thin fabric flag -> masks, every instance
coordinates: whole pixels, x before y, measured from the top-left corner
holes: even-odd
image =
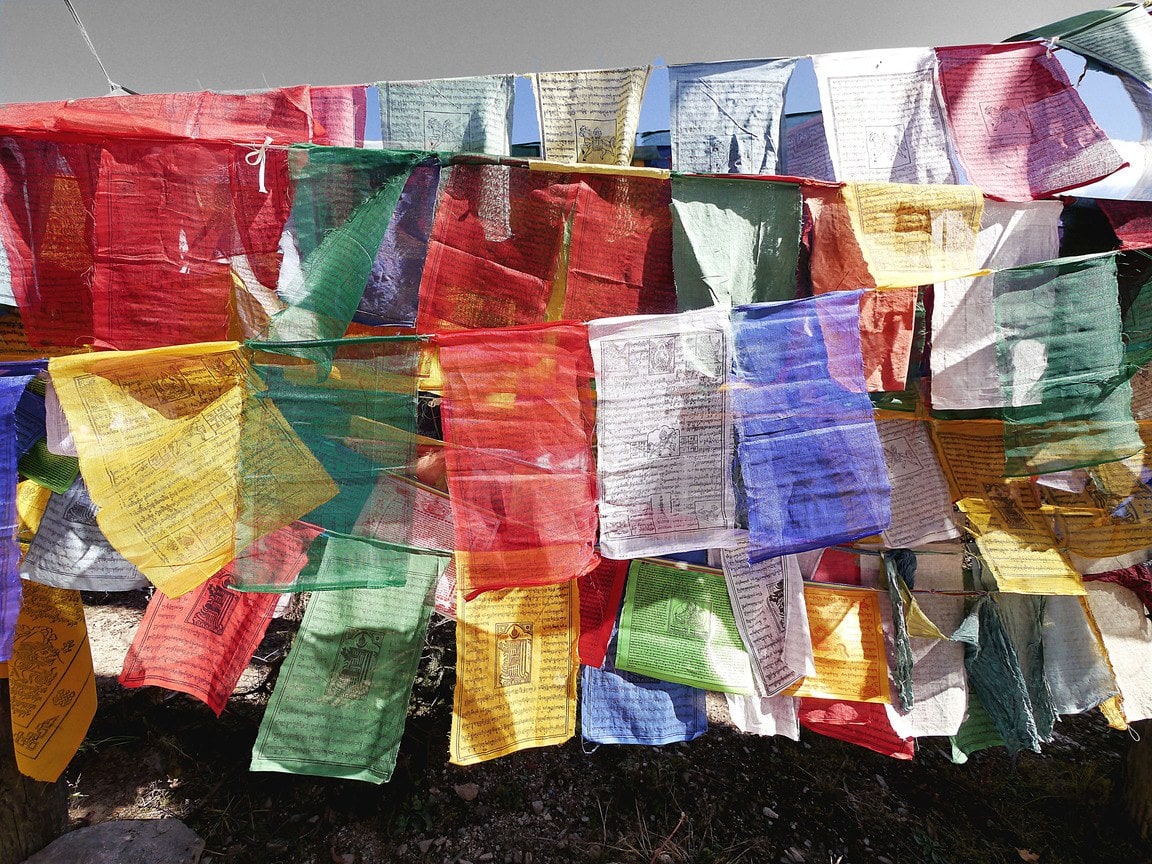
[[[732,401],[738,436],[737,456],[748,513],[751,562],[833,545],[877,534],[888,528],[890,487],[884,456],[863,379],[858,320],[861,292],[836,292],[804,300],[737,307],[732,314],[735,367]]]
[[[732,355],[728,310],[713,308],[674,315],[635,316],[593,321],[588,330],[596,372],[600,542],[602,554],[616,559],[734,546],[737,541],[737,512],[731,473],[733,437],[727,384]]]
[[[629,561],[603,558],[596,569],[578,578],[580,629],[578,648],[579,659],[582,665],[599,669],[604,667],[611,637],[625,587]]]
[[[991,196],[1013,201],[1041,198],[1106,177],[1127,164],[1093,119],[1059,61],[1043,43],[1010,44],[936,48],[940,85],[957,154],[969,180]]]
[[[837,180],[927,184],[949,184],[958,182],[947,148],[944,117],[938,101],[935,74],[936,59],[931,47],[815,55],[812,59],[820,96],[828,145]]]
[[[931,392],[933,408],[941,410],[966,410],[1004,407],[1003,394],[999,384],[997,353],[998,338],[993,301],[994,273],[942,281],[935,283],[931,316]],[[976,263],[978,267],[995,270],[1055,259],[1059,252],[1059,226],[1063,205],[1058,201],[1011,203],[986,201],[976,242]]]
[[[230,589],[231,575],[227,567],[187,595],[172,599],[159,592],[154,593],[127,653],[118,682],[125,687],[157,686],[189,694],[205,703],[219,716],[263,637],[280,597],[275,594],[244,594]]]
[[[1013,42],[1032,39],[1049,39],[1070,50],[1127,74],[1144,83],[1152,83],[1152,20],[1143,4],[1120,5],[1104,9],[1094,10],[1056,22],[1013,37],[1009,41]]]
[[[799,187],[793,183],[678,176],[672,177],[673,256],[677,301],[681,311],[717,306],[726,307],[748,303],[791,300],[795,296],[802,216],[802,199]]]
[[[1114,255],[1106,254],[1049,262],[997,271],[993,284],[1000,382],[1007,405],[1004,410],[1005,476],[1022,476],[1054,472],[1123,459],[1144,447],[1131,413],[1131,388],[1122,372],[1124,357]]]
[[[466,328],[501,327],[544,322],[554,290],[570,206],[571,185],[555,182],[558,175],[514,166],[461,164],[451,167],[438,201],[420,290],[417,329],[423,333]]]
[[[461,78],[378,83],[382,142],[388,148],[477,153],[499,156],[509,156],[509,134],[512,124],[515,75],[494,75]]]
[[[639,123],[640,107],[651,66],[618,69],[539,73],[532,76],[542,138],[541,157],[554,162],[626,166],[630,164]]]
[[[793,59],[775,59],[669,65],[670,126],[673,170],[687,173],[764,175],[781,173],[779,146],[785,91],[797,61]]]
[[[788,113],[784,119],[783,175],[833,182],[835,178],[824,127],[824,120],[822,111]]]
[[[97,519],[98,509],[91,499],[83,479],[78,477],[66,492],[52,494],[36,532],[20,566],[21,575],[29,580],[60,588],[95,591],[126,591],[146,587],[148,582],[144,575],[115,549],[101,531]]]
[[[441,172],[438,162],[423,162],[412,169],[404,186],[373,263],[369,279],[352,321],[370,326],[390,326],[413,327],[416,321],[420,286],[427,254]]]
[[[364,147],[367,107],[367,96],[366,87],[362,85],[348,86],[309,86],[309,95],[311,111],[314,121],[323,128],[323,134],[327,144],[340,147]]]
[[[271,317],[264,337],[269,341],[337,339],[343,336],[360,306],[388,227],[412,169],[428,154],[420,152],[295,146],[289,152],[289,170],[294,190],[290,226],[285,237],[286,252],[276,292],[286,307]]]
[[[473,330],[437,336],[444,379],[442,414],[449,493],[454,503],[455,563],[461,590],[468,599],[492,589],[548,585],[568,581],[592,570],[600,560],[594,549],[597,522],[596,487],[591,444],[593,426],[591,384],[593,372],[586,327],[578,324],[562,323],[501,330]],[[486,513],[498,514],[495,530]]]
[[[585,666],[581,672],[581,734],[584,739],[595,743],[659,745],[693,740],[706,732],[708,728],[706,697],[707,691],[686,685],[651,678],[635,673],[617,670],[609,658],[601,669]]]
[[[415,464],[416,380],[421,342],[411,337],[380,337],[340,340],[327,343],[249,343],[253,371],[262,386],[255,389],[246,403],[238,466],[242,493],[237,540],[238,550],[297,518],[321,531],[308,549],[309,562],[287,588],[298,591],[402,585],[416,566],[422,574],[436,569],[444,553],[412,554],[422,550],[380,539],[357,527],[382,471],[404,471]],[[234,575],[241,590],[280,592],[287,589],[281,580],[268,581],[265,555],[268,551],[254,546],[237,561]],[[293,355],[318,353],[331,357],[330,361],[310,362]]]
[[[380,784],[391,779],[404,729],[411,692],[433,605],[433,590],[437,573],[412,570],[407,582],[393,587],[322,592],[313,595],[260,727],[252,755],[251,770],[353,779]]]
[[[575,208],[572,222],[562,315],[562,319],[587,321],[596,318],[618,315],[659,314],[676,311],[672,250],[673,245],[669,181],[665,178],[603,174],[572,174],[575,191]]]
[[[104,352],[53,358],[49,365],[54,387],[74,437],[100,529],[114,547],[165,593],[175,597],[204,582],[234,557],[241,419],[248,389],[247,368],[236,343],[224,342],[126,352]]]
[[[16,443],[14,414],[22,394],[34,375],[43,367],[43,362],[7,364],[2,371],[8,373],[0,377],[0,521],[0,530],[4,531],[0,539],[0,662],[8,660],[11,654],[13,634],[20,606],[21,584],[19,573],[20,550],[16,536],[19,519],[17,511],[18,452]]]

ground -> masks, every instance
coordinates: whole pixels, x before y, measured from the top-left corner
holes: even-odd
[[[374,864],[388,862],[547,864],[551,862],[714,862],[1003,864],[1111,861],[1117,864],[1152,862],[1152,851],[1125,823],[1116,799],[1122,755],[1130,740],[1092,715],[1066,719],[1043,755],[1025,754],[1015,763],[1001,750],[975,754],[967,765],[950,764],[946,741],[926,741],[912,763],[887,759],[862,749],[804,732],[801,742],[743,735],[729,726],[722,699],[710,701],[711,731],[692,743],[652,748],[584,745],[578,737],[560,747],[530,750],[477,766],[457,767],[446,762],[454,659],[453,622],[434,617],[394,778],[385,786],[248,771],[250,752],[268,695],[266,684],[295,626],[278,618],[221,718],[192,698],[151,688],[124,690],[115,679],[144,604],[141,595],[85,594],[99,682],[100,708],[86,743],[66,773],[74,827],[115,818],[181,817],[207,841],[206,864]]]

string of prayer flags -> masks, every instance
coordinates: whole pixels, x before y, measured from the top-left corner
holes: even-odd
[[[575,186],[575,203],[567,256],[562,319],[586,321],[606,316],[672,313],[676,308],[676,293],[674,288],[669,184],[668,179],[622,174],[573,173],[570,178]]]
[[[1120,375],[1124,357],[1117,289],[1115,256],[1108,254],[1029,265],[997,271],[993,283],[1000,385],[1004,393],[1005,474],[1009,476],[1033,475],[1123,459],[1144,447],[1130,411],[1130,388]]]
[[[502,156],[509,155],[509,135],[512,125],[515,75],[492,75],[462,78],[391,82],[378,83],[382,142],[386,148],[475,153]]]
[[[627,744],[664,745],[680,741],[692,741],[708,730],[706,691],[685,685],[651,678],[631,672],[617,670],[608,658],[601,669],[585,665],[581,672],[581,735],[584,740],[604,744]]]
[[[385,234],[412,168],[427,154],[420,152],[296,146],[289,151],[289,168],[293,189],[290,238],[296,254],[285,256],[276,293],[288,305],[269,320],[267,341],[338,339],[343,336],[360,305]]]
[[[463,592],[469,600],[486,590],[544,585],[568,581],[592,570],[599,560],[594,548],[597,521],[595,483],[591,442],[593,418],[590,388],[593,372],[586,327],[572,322],[495,330],[470,330],[436,336],[444,379],[442,416],[449,491],[453,501],[463,504],[454,514],[456,574]],[[495,531],[485,511],[500,515]]]
[[[958,182],[948,151],[943,113],[938,102],[935,75],[936,60],[932,48],[906,48],[823,54],[812,57],[824,119],[825,132],[836,180],[885,183],[948,184]]]
[[[673,257],[677,298],[680,310],[794,299],[796,295],[797,269],[800,243],[801,199],[799,186],[793,183],[679,176],[672,177]]]
[[[537,73],[532,76],[542,139],[540,156],[550,161],[561,163],[587,163],[623,166],[630,165],[639,122],[640,106],[651,68],[646,66],[619,69]]]
[[[403,733],[412,688],[433,604],[432,593],[437,573],[411,571],[405,584],[390,587],[318,592],[311,596],[301,627],[276,684],[253,749],[251,769],[360,780],[380,784],[391,779]]]
[[[416,321],[420,284],[425,264],[440,178],[440,166],[436,163],[423,162],[411,169],[374,260],[371,274],[352,320],[371,326],[394,326],[413,327]]]
[[[933,408],[939,410],[968,410],[1005,407],[1003,392],[999,384],[998,341],[993,293],[994,273],[984,275],[939,281],[934,285],[931,321],[931,395]],[[976,245],[976,267],[992,271],[1056,258],[1059,253],[1059,226],[1063,205],[1056,201],[1005,203],[988,200],[985,204]]]
[[[615,318],[592,322],[587,329],[596,373],[600,546],[604,556],[620,559],[701,549],[732,547],[737,541],[735,496],[730,468],[734,450],[727,383],[731,357],[730,319],[726,309],[714,308],[672,315]]]
[[[578,655],[581,665],[597,669],[604,668],[609,645],[626,584],[629,562],[603,558],[594,570],[578,578],[580,622],[580,631],[578,645]]]
[[[416,380],[421,342],[411,337],[367,337],[316,343],[250,343],[252,370],[263,386],[254,390],[245,407],[239,466],[241,490],[238,548],[298,518],[324,531],[309,548],[309,564],[295,577],[289,590],[319,590],[402,584],[413,569],[437,571],[439,554],[423,555],[420,549],[382,540],[356,527],[383,471],[403,471],[415,464]],[[266,583],[262,554],[253,553],[234,569],[240,590],[286,590],[282,582]],[[317,362],[301,359],[299,355],[324,357]]]
[[[204,702],[219,716],[263,637],[280,597],[275,594],[244,594],[230,589],[230,568],[225,568],[192,591],[177,598],[167,598],[160,592],[154,593],[129,647],[119,679],[121,685],[128,688],[156,686],[189,694]]]
[[[631,565],[620,622],[615,662],[616,668],[663,680],[716,691],[750,694],[756,690],[748,654],[737,627],[723,574],[714,570],[676,566],[673,562],[645,560],[635,560]]]
[[[117,550],[169,596],[181,595],[207,579],[233,558],[238,481],[236,471],[240,449],[240,420],[246,393],[246,371],[236,343],[225,342],[127,352],[107,352],[51,358],[49,368],[57,395],[72,430],[100,529]]]
[[[1037,42],[935,48],[940,88],[958,158],[970,180],[988,195],[1009,200],[1041,198],[1104,178],[1127,164],[1093,119],[1059,61],[1047,45]]]
[[[560,744],[574,736],[576,715],[578,601],[574,580],[562,584],[485,593],[467,602],[460,596],[457,625],[457,685],[455,689],[450,742],[450,762],[459,765],[474,764],[525,749]]]
[[[879,595],[874,591],[825,585],[805,584],[804,599],[811,639],[814,670],[801,681],[784,691],[785,695],[857,702],[890,703],[887,662],[881,620]]]
[[[0,661],[8,660],[12,650],[12,640],[20,607],[21,583],[18,569],[21,553],[17,536],[20,519],[17,508],[18,458],[15,430],[16,426],[15,412],[27,385],[44,364],[40,363],[6,363],[6,368],[0,369],[0,379],[0,533],[0,641]]]
[[[20,565],[20,575],[25,579],[60,588],[95,591],[128,591],[147,586],[148,582],[143,574],[112,547],[97,523],[97,507],[92,501],[82,478],[78,477],[64,494],[52,493],[34,537]]]
[[[551,300],[565,238],[565,228],[570,207],[571,184],[557,182],[557,174],[512,166],[462,164],[453,166],[441,188],[420,289],[417,329],[423,333],[462,328],[503,327],[544,322]]]
[[[1152,23],[1145,7],[1140,4],[1125,4],[1109,8],[1094,10],[1049,24],[1010,38],[1011,42],[1027,39],[1045,39],[1132,76],[1141,82],[1152,83]]]
[[[1005,463],[1003,423],[987,420],[934,421],[933,433],[940,459],[959,509],[964,513],[981,557],[1000,591],[1033,594],[1083,594],[1078,574],[1065,554],[1061,551],[1041,511],[1033,485],[1024,480],[1003,480]]]
[[[775,59],[669,65],[671,164],[674,171],[687,173],[764,175],[781,173],[780,145],[781,119],[784,112],[785,92],[797,59]]]
[[[860,292],[836,292],[804,300],[737,307],[731,311],[735,364],[732,404],[738,435],[737,457],[747,501],[752,562],[828,546],[880,533],[888,527],[890,486],[871,406],[863,382],[858,325]]]
[[[95,677],[80,593],[27,582],[23,588],[23,599],[16,627],[8,670],[12,731],[17,767],[21,774],[49,783],[57,780],[81,745],[96,711]]]

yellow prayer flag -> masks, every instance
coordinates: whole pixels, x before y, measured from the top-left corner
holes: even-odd
[[[965,514],[981,555],[1001,592],[1052,595],[1084,595],[1079,575],[1061,549],[1040,507],[1035,487],[1027,480],[1008,480],[1003,477],[1005,461],[1002,422],[989,420],[934,421],[932,432],[941,461],[958,506]]]
[[[56,392],[74,436],[82,473],[98,510],[97,523],[113,546],[170,597],[183,594],[206,580],[234,557],[240,427],[245,397],[245,367],[234,341],[121,352],[106,352],[51,359],[49,369]]]
[[[815,672],[783,692],[784,695],[888,704],[891,700],[878,594],[873,590],[806,584],[804,589],[813,653]]]
[[[466,765],[497,758],[522,749],[559,744],[571,738],[575,730],[577,653],[579,605],[575,580],[557,585],[487,592],[468,602],[458,596],[457,649],[457,675],[451,731],[450,754],[452,764]]]
[[[23,599],[16,625],[12,657],[9,664],[11,717],[17,766],[22,774],[44,782],[56,781],[80,746],[86,734],[96,709],[95,681],[91,654],[79,591],[54,588],[26,581],[23,585]]]
[[[169,597],[179,596],[207,580],[251,542],[297,519],[336,494],[336,486],[271,401],[256,395],[261,386],[234,341],[123,352],[105,352],[53,359],[48,370],[76,442],[80,466],[93,502],[99,507],[97,522],[111,544]],[[238,527],[238,507],[245,507],[245,519]]]
[[[978,265],[975,246],[983,211],[983,196],[977,187],[939,184],[925,185],[882,183],[847,183],[843,190],[843,196],[860,249],[878,288],[906,288],[986,273]]]

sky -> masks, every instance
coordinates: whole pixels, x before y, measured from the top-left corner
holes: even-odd
[[[452,3],[436,0],[406,3],[384,0],[72,0],[113,80],[139,92],[221,89],[235,90],[299,84],[353,84],[379,81],[654,64],[641,118],[641,131],[667,129],[667,78],[664,63],[795,56],[836,51],[996,42],[1033,27],[1106,5],[1082,0],[1007,2],[1000,0],[959,0],[945,5],[904,0],[857,0],[816,4],[794,0],[732,0],[725,2],[586,0],[575,2],[486,0]],[[37,101],[105,95],[109,87],[62,0],[0,0],[0,102]],[[1139,138],[1139,127],[1125,97],[1102,76],[1089,75],[1081,86],[1086,100],[1110,135]],[[518,82],[513,142],[536,140],[538,133],[528,82]],[[789,94],[789,110],[815,107],[815,91],[802,66]]]

